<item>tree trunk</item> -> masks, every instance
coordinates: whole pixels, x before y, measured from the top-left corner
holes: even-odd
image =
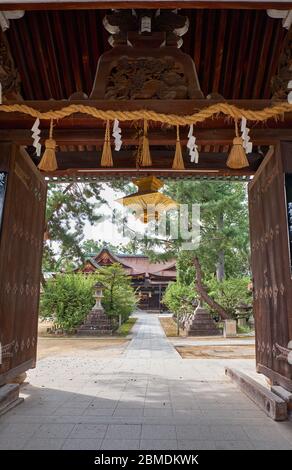
[[[43,271],[41,269],[41,284],[44,289],[46,285],[47,284],[47,280],[46,282]]]
[[[225,254],[223,249],[220,249],[218,255],[218,259],[216,267],[216,273],[217,281],[221,282],[224,280],[225,274]],[[223,231],[224,225],[224,214],[220,213],[218,217],[218,225],[217,223],[218,231],[219,233]]]
[[[220,250],[219,254],[218,255],[218,260],[216,268],[216,277],[218,282],[222,282],[224,280],[225,276],[225,255],[223,250]]]
[[[208,304],[212,310],[216,311],[221,318],[221,319],[226,320],[224,319],[229,319],[230,317],[224,308],[211,298],[208,294],[202,282],[202,272],[200,263],[198,258],[196,256],[194,259],[194,264],[196,272],[195,286],[198,293],[201,299],[202,300]]]

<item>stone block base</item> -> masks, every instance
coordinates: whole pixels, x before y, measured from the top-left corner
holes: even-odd
[[[237,325],[236,320],[228,319],[229,320],[224,320],[224,337],[236,337],[237,335]]]
[[[10,410],[10,409],[23,402],[23,398],[19,398],[19,394],[20,386],[17,384],[8,384],[1,387],[0,388],[0,416]]]

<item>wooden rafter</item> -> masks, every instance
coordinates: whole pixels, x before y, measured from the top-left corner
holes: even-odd
[[[57,9],[61,10],[82,9],[127,8],[142,8],[146,9],[161,8],[206,8],[211,9],[215,8],[234,9],[254,9],[258,10],[267,9],[286,9],[290,2],[286,1],[241,1],[237,2],[232,0],[228,1],[202,0],[160,0],[156,1],[152,0],[134,0],[126,1],[114,0],[86,1],[82,2],[78,1],[62,1],[56,0],[48,2],[43,1],[39,2],[34,2],[20,1],[1,3],[0,10],[16,10],[20,8],[27,10],[42,10],[46,9],[51,10]]]
[[[271,97],[270,80],[276,74],[279,58],[287,32],[282,26],[281,20],[270,18],[265,11],[254,10],[214,9],[192,9],[187,4],[181,14],[189,18],[190,26],[189,31],[184,36],[182,50],[194,59],[202,91],[205,97],[212,93],[219,93],[227,99],[256,98],[267,98]],[[22,80],[22,95],[25,100],[58,99],[67,99],[74,93],[81,91],[89,95],[91,91],[98,60],[104,52],[110,49],[108,42],[109,33],[101,25],[107,11],[103,9],[75,11],[46,11],[42,11],[27,11],[23,18],[10,22],[10,27],[6,33],[14,59]]]

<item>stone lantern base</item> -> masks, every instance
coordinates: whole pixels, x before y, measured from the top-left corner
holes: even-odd
[[[113,331],[113,324],[111,318],[107,316],[102,308],[94,308],[90,312],[87,317],[83,324],[78,328],[77,333],[78,336],[91,336],[108,335],[112,335]]]
[[[188,327],[188,336],[213,336],[222,335],[222,329],[218,327],[208,310],[202,307],[198,306],[195,311],[195,314],[193,318]]]

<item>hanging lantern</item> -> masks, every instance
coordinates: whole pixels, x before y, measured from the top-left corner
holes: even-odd
[[[153,176],[149,176],[132,181],[138,188],[137,192],[133,194],[117,200],[122,205],[133,209],[135,216],[145,224],[152,220],[159,220],[162,213],[177,207],[177,203],[170,198],[158,191],[163,187],[163,183],[157,178]]]

